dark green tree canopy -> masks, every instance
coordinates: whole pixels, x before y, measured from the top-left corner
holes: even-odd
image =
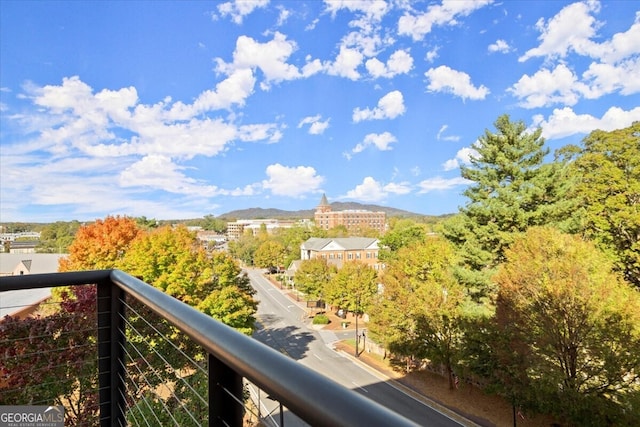
[[[631,127],[607,132],[599,130],[594,131],[583,140],[582,147],[571,146],[564,149],[570,160],[569,165],[576,178],[575,197],[580,208],[578,222],[583,226],[580,230],[583,234],[597,242],[600,248],[612,254],[616,262],[616,268],[624,274],[625,279],[640,289],[640,122],[635,122]]]
[[[523,121],[512,122],[508,115],[501,115],[495,122],[496,132],[486,130],[474,146],[476,153],[471,159],[471,165],[461,167],[461,175],[472,183],[464,193],[469,200],[465,207],[461,208],[460,214],[444,225],[444,235],[461,249],[463,260],[463,267],[458,273],[460,280],[465,283],[471,295],[478,301],[490,300],[494,294],[489,278],[491,273],[500,262],[504,261],[504,251],[517,235],[532,226],[560,222],[567,214],[563,194],[566,190],[561,179],[562,169],[556,163],[544,163],[549,151],[541,134],[543,129],[529,131]]]

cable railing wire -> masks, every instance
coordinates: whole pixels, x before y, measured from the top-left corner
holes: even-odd
[[[137,365],[138,374],[146,383],[144,390],[140,389],[135,390],[139,397],[149,409],[150,392],[162,406],[162,412],[166,413],[175,425],[183,425],[187,422],[193,425],[201,425],[201,421],[207,418],[206,414],[196,414],[184,403],[185,397],[177,394],[176,390],[181,386],[185,388],[187,396],[197,398],[204,411],[208,413],[208,404],[207,397],[202,395],[184,378],[196,375],[206,375],[207,373],[198,362],[184,351],[180,347],[174,340],[169,338],[167,331],[161,331],[160,325],[167,327],[171,331],[171,326],[163,324],[160,319],[156,322],[146,318],[153,314],[144,315],[131,305],[122,300],[128,315],[123,317],[123,322],[126,330],[120,332],[129,336],[124,347],[125,363]],[[160,352],[157,345],[151,345],[149,340],[160,337],[169,347],[169,351]],[[177,410],[187,415],[187,420],[178,420],[173,414]],[[144,371],[150,372],[158,378],[152,381],[141,371],[140,366],[145,366]],[[135,383],[135,379],[128,375],[125,379],[126,384]],[[149,360],[149,355],[153,356],[157,361]],[[169,358],[167,353],[174,353]],[[172,401],[174,406],[168,407]],[[193,371],[190,375],[187,371]],[[144,416],[140,410],[140,415]]]

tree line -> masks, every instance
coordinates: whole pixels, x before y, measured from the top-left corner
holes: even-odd
[[[458,214],[438,225],[434,233],[422,224],[409,220],[395,220],[388,232],[380,238],[380,257],[387,267],[375,278],[359,276],[356,266],[346,264],[339,271],[320,259],[303,261],[294,278],[297,287],[308,295],[349,310],[369,313],[369,334],[396,357],[422,361],[445,372],[452,390],[457,378],[463,378],[507,399],[522,413],[549,414],[564,424],[585,426],[640,425],[640,123],[610,132],[594,131],[579,144],[562,147],[550,161],[541,128],[530,132],[523,123],[503,114],[477,141],[470,164],[461,168],[461,175],[471,182],[464,194],[468,201]]]

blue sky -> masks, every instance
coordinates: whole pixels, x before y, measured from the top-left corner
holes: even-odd
[[[614,130],[640,120],[640,3],[636,1],[381,1],[117,1],[26,2],[0,1],[0,221],[90,220],[114,214],[163,219],[191,218],[254,207],[294,210],[315,208],[324,192],[330,201],[353,201],[383,205],[431,215],[453,213],[466,203],[459,167],[473,155],[473,144],[504,112],[533,128],[540,126],[551,150],[580,141],[594,129]]]

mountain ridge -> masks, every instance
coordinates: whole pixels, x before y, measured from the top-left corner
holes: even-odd
[[[219,215],[218,218],[255,219],[265,219],[269,218],[278,219],[313,219],[316,209],[311,209],[291,211],[273,208],[257,208],[251,208],[235,210]],[[400,209],[370,204],[363,204],[355,202],[332,202],[330,205],[333,211],[356,210],[364,210],[378,212],[384,212],[390,217],[415,217],[436,216],[434,215],[424,215]]]

